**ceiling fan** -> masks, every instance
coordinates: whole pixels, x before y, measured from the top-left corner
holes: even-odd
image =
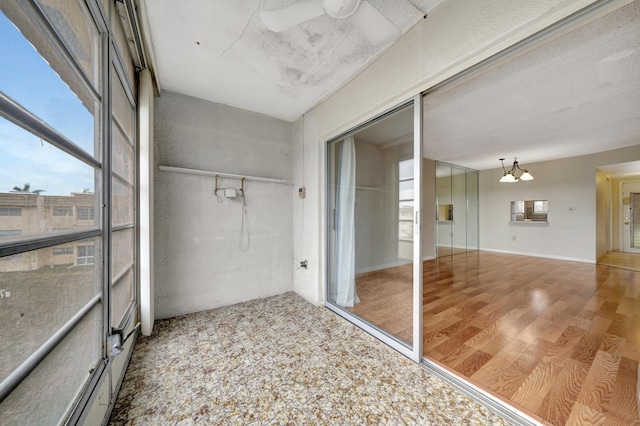
[[[300,0],[296,2],[276,9],[265,11],[261,11],[260,16],[267,28],[275,32],[280,32],[307,21],[320,16],[325,13],[334,18],[339,19],[349,18],[350,22],[373,44],[377,46],[382,46],[394,40],[401,35],[400,30],[366,0]]]

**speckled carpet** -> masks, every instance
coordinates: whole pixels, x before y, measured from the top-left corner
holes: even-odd
[[[353,325],[326,309],[314,306],[292,292],[282,295],[155,322],[153,335],[138,339],[110,420],[111,425],[191,424],[235,425],[502,425],[506,421]]]

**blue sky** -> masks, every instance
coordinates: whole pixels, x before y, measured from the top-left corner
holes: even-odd
[[[91,154],[94,152],[94,123],[93,116],[82,104],[80,100],[61,79],[8,19],[0,11],[0,91],[23,106],[60,133]],[[0,117],[0,192],[8,192],[15,186],[22,186],[29,182],[32,190],[41,189],[45,191],[42,195],[68,195],[72,192],[81,192],[86,188],[94,191],[94,169],[12,123]]]

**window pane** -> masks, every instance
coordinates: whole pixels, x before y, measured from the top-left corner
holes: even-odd
[[[134,184],[134,155],[132,146],[128,143],[119,126],[114,125],[112,135],[113,135],[112,156],[112,167],[113,171],[123,178],[127,180],[127,183]]]
[[[32,353],[49,338],[92,298],[101,291],[99,261],[78,263],[71,249],[80,254],[83,247],[91,247],[94,259],[99,252],[100,238],[94,238],[23,253],[18,256],[0,258],[0,290],[8,291],[0,301],[0,340],[4,349],[0,352],[0,381],[4,379]]]
[[[134,136],[134,110],[127,96],[124,88],[118,76],[116,69],[112,66],[112,86],[113,96],[112,103],[113,115],[123,129],[125,135],[131,140]]]
[[[413,221],[400,221],[399,224],[399,239],[406,240],[412,240],[413,238]]]
[[[404,221],[412,221],[413,219],[413,213],[414,205],[413,201],[403,201],[399,203],[399,220]]]
[[[402,200],[413,200],[414,198],[413,184],[413,180],[409,180],[407,181],[403,181],[399,182],[399,199]]]
[[[133,223],[134,195],[132,188],[120,182],[118,179],[114,178],[112,188],[112,222],[113,226],[132,225]]]
[[[63,40],[82,69],[87,78],[96,86],[99,79],[98,66],[97,66],[100,50],[99,35],[95,27],[92,23],[93,21],[85,6],[80,1],[74,0],[37,0],[49,20]]]
[[[125,270],[133,265],[134,255],[134,233],[133,229],[125,229],[112,233],[112,277],[116,278],[120,276]]]
[[[113,285],[112,290],[112,327],[116,328],[120,326],[125,314],[133,299],[134,277],[133,269],[130,269],[118,282]]]
[[[95,151],[94,146],[95,134],[93,113],[97,104],[91,95],[74,93],[70,88],[20,33],[4,14],[0,13],[0,91],[16,101],[57,131],[92,155]],[[10,160],[5,157],[0,165]]]
[[[399,179],[402,180],[413,179],[414,172],[413,169],[413,163],[414,163],[413,159],[408,159],[399,162]]]
[[[94,187],[96,178],[94,168],[70,156],[3,118],[0,118],[0,188],[0,230],[21,230],[23,237],[50,234],[65,230],[97,226],[96,217],[86,216],[73,216],[74,209],[94,209],[95,203]]]
[[[98,363],[101,357],[101,317],[102,307],[99,303],[80,323],[27,378],[0,405],[0,425],[52,425],[61,424],[90,377],[90,373]],[[29,336],[32,330],[23,330],[22,338]],[[12,347],[3,341],[4,351]]]

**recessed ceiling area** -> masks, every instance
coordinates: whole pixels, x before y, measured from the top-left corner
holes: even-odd
[[[290,121],[295,120],[347,82],[389,47],[395,40],[381,44],[373,44],[350,18],[336,19],[325,13],[280,32],[270,31],[261,18],[261,11],[275,10],[297,2],[289,0],[238,1],[234,0],[191,0],[184,2],[165,0],[145,1],[151,39],[155,53],[157,75],[162,89],[176,92]],[[367,0],[371,6],[398,29],[398,37],[406,32],[443,0]],[[321,5],[323,0],[313,0]]]

